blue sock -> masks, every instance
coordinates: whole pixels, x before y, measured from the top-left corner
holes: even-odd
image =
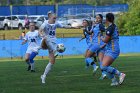
[[[108,72],[112,74],[116,74],[116,75],[120,76],[120,72],[116,69],[110,66],[108,66],[107,69]]]
[[[87,59],[86,57],[86,63],[90,64],[90,66],[93,61],[94,63],[94,60],[93,59],[88,57]]]
[[[34,70],[34,60],[33,60],[37,54],[38,53],[32,52],[29,59],[30,60],[31,70]]]
[[[86,58],[85,57],[85,61],[87,68],[89,65],[89,64]]]
[[[115,74],[119,76],[120,76],[120,72],[116,69],[110,66],[101,66],[101,70],[104,71],[105,71],[111,74]]]
[[[33,60],[37,54],[38,53],[32,52],[29,59],[30,61],[30,63],[34,63],[34,60]]]
[[[87,63],[93,66],[93,68],[96,68],[96,64],[95,64],[93,59],[88,57],[87,59],[86,57],[86,63]]]
[[[93,64],[93,68],[95,69],[96,68],[96,64]]]
[[[102,75],[107,74],[105,71],[101,70],[102,72]],[[101,69],[102,63],[103,62],[99,62],[100,66],[100,70]]]
[[[115,75],[110,73],[105,72],[107,73],[106,74],[110,80],[111,79],[114,78]]]

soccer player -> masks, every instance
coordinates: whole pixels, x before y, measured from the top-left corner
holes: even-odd
[[[89,49],[89,47],[92,43],[92,30],[91,32],[92,27],[90,23],[90,21],[89,21],[85,19],[84,18],[82,25],[83,23],[84,28],[83,31],[84,37],[79,40],[80,41],[84,39],[86,39],[86,44],[87,42],[88,47],[86,51],[85,56],[86,57],[87,52]],[[94,61],[97,62],[96,55],[92,55],[91,57],[94,57]],[[94,66],[95,67],[94,65],[96,65],[95,62],[94,64],[90,64],[91,65],[92,65],[94,70],[95,70]],[[90,66],[89,65],[89,64],[90,63],[86,63],[86,67]]]
[[[39,31],[41,36],[42,36],[43,40],[42,40],[43,42],[41,43],[46,44],[47,47],[45,48],[48,49],[49,55],[49,62],[45,69],[44,74],[43,72],[43,76],[42,74],[41,77],[42,83],[45,83],[45,80],[47,75],[51,69],[52,67],[55,63],[56,48],[57,47],[56,40],[56,28],[60,27],[60,28],[64,27],[62,25],[56,22],[56,16],[55,14],[51,14],[49,19],[47,20],[49,21],[45,21],[41,26]]]
[[[96,21],[92,30],[93,35],[92,38],[92,44],[90,45],[86,55],[86,60],[85,60],[87,64],[93,64],[94,68],[93,72],[95,73],[98,67],[98,65],[97,67],[94,63],[94,61],[91,57],[91,55],[95,54],[96,56],[96,52],[98,54],[100,63],[101,63],[100,59],[101,61],[103,54],[103,50],[101,49],[105,46],[104,43],[101,42],[102,31],[103,33],[105,30],[103,23],[102,25],[102,20],[103,18],[101,14],[98,14],[96,17]]]
[[[107,45],[106,44],[106,49],[105,54],[102,61],[102,65],[101,69],[106,72],[108,77],[112,80],[111,86],[113,86],[118,85],[118,81],[116,80],[115,75],[119,76],[119,84],[122,84],[126,75],[123,73],[122,73],[113,67],[111,65],[119,55],[120,54],[119,39],[118,29],[116,25],[114,23],[114,15],[112,13],[108,13],[107,15],[106,13],[106,25],[108,26],[106,30],[106,35],[105,37],[101,37],[101,38]]]
[[[30,31],[28,32],[27,33],[24,38],[24,42],[23,40],[22,45],[26,43],[27,42],[28,42],[28,46],[25,56],[25,61],[26,61],[28,65],[28,69],[26,70],[30,71],[31,69],[31,72],[35,72],[34,65],[34,59],[38,53],[38,51],[40,48],[39,41],[38,43],[39,38],[39,34],[37,30],[35,30],[35,23],[34,22],[30,22],[29,27]]]

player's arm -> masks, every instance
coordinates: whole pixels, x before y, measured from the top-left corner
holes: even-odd
[[[79,42],[86,38],[85,29],[83,29],[83,35],[81,39],[80,38]]]
[[[45,26],[45,22],[40,26],[39,31],[39,36],[43,38],[45,36],[44,33]]]
[[[27,40],[24,39],[22,43],[23,46],[26,42],[27,44]]]
[[[106,36],[104,37],[102,36],[101,38],[103,42],[108,43],[111,39],[111,37],[113,33],[113,28],[111,27],[109,27],[106,32]]]
[[[25,45],[23,44],[27,43],[28,39],[28,35],[27,33],[23,39],[22,43],[20,44]]]
[[[83,40],[84,39],[86,38],[84,37],[82,37],[79,41],[79,42]]]
[[[92,28],[91,26],[87,28],[90,30],[85,30],[86,33],[90,35],[94,34],[93,33],[93,26]]]
[[[99,28],[101,32],[105,32],[105,27],[102,23],[101,25],[100,23]]]

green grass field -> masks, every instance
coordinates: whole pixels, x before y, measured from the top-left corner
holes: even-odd
[[[56,33],[57,35],[55,36],[60,37],[78,37],[82,35],[82,29],[57,29]],[[0,39],[3,39],[3,35],[5,35],[5,39],[19,39],[20,35],[21,37],[21,32],[23,31],[15,30],[10,30],[4,31],[6,30],[0,30]],[[26,34],[28,31],[29,30],[26,30]]]
[[[37,72],[33,73],[26,71],[26,64],[22,61],[0,61],[0,93],[140,93],[140,65],[140,61],[139,63],[140,58],[138,54],[138,56],[134,56],[128,55],[130,56],[121,56],[114,62],[113,66],[117,68],[121,71],[127,74],[125,81],[122,86],[112,87],[110,85],[111,81],[107,79],[103,80],[99,80],[99,78],[101,74],[100,70],[97,71],[96,75],[92,76],[92,68],[88,69],[88,70],[84,68],[85,66],[83,57],[68,58],[58,59],[52,70],[49,74],[46,80],[46,84],[41,84],[40,77],[40,76],[43,72],[45,67],[47,64],[48,60],[36,60],[36,71]]]

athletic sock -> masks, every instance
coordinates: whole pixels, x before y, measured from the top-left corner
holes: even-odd
[[[51,69],[53,65],[53,64],[49,62],[45,69],[43,76],[46,77],[46,76],[49,72]]]
[[[30,60],[31,70],[34,70],[34,60],[33,60],[37,54],[38,53],[32,52],[29,59]]]

